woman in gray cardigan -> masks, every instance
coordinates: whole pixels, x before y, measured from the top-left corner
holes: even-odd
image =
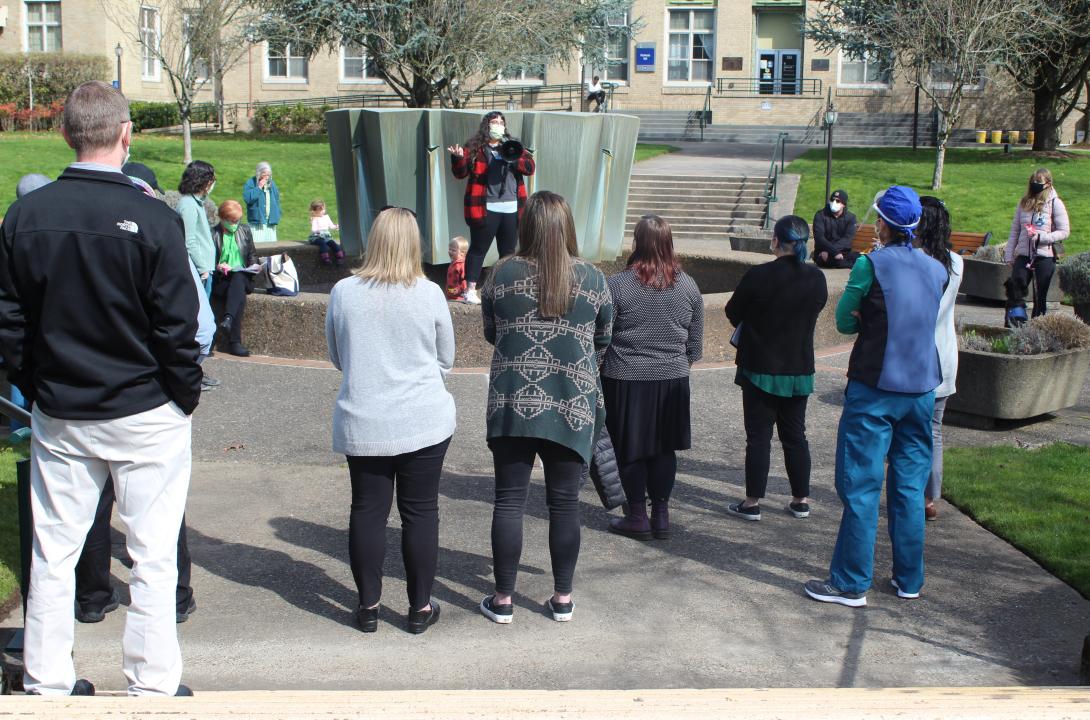
[[[357,618],[362,632],[375,632],[381,591],[386,527],[395,488],[402,522],[402,547],[409,600],[408,631],[420,634],[439,619],[439,605],[430,597],[438,556],[438,485],[445,454],[455,427],[455,404],[443,381],[452,367],[455,349],[452,323],[443,289],[423,277],[419,229],[412,211],[393,207],[380,213],[371,228],[365,262],[352,276],[337,283],[331,293],[325,328],[331,362],[344,373],[333,416],[333,450],[347,456],[352,488],[349,540],[350,565],[361,598]]]

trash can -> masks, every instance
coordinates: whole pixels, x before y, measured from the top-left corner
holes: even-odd
[[[981,131],[977,130],[976,133],[976,141],[978,144],[982,144],[986,143],[987,131]]]
[[[1014,144],[1018,144],[1020,140],[1020,131],[1009,131],[1009,143]]]
[[[1026,142],[1031,145],[1035,142],[1035,131],[1027,131],[1026,136]]]
[[[1002,144],[1002,139],[1003,131],[1001,130],[999,131],[991,131],[991,142],[994,144]]]

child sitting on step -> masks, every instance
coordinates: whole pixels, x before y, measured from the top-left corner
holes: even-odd
[[[308,242],[319,247],[321,264],[330,265],[334,260],[339,267],[345,258],[345,254],[341,248],[332,238],[331,230],[336,230],[339,226],[334,223],[327,213],[325,201],[316,198],[310,205],[311,231]]]
[[[467,284],[465,276],[465,262],[469,244],[465,237],[457,236],[449,242],[448,251],[451,262],[447,272],[446,295],[448,300],[464,301]]]

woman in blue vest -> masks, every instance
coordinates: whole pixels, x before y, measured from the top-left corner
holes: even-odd
[[[247,210],[247,224],[251,227],[254,243],[277,242],[277,228],[281,215],[280,191],[272,177],[271,165],[264,161],[257,164],[254,176],[247,180],[244,186],[243,195]]]
[[[880,195],[873,206],[878,215],[876,227],[882,247],[857,259],[835,313],[839,332],[858,335],[849,360],[848,379],[836,448],[835,485],[844,507],[828,580],[809,580],[803,588],[812,599],[854,607],[866,606],[866,592],[872,585],[874,552],[883,479],[887,481],[888,522],[893,551],[892,585],[900,598],[918,598],[924,581],[924,491],[930,475],[932,459],[931,423],[936,390],[943,379],[934,335],[940,303],[948,278],[943,264],[913,246],[914,232],[922,214],[919,196],[908,187],[893,186]]]

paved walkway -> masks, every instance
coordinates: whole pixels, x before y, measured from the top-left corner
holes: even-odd
[[[633,167],[633,174],[694,175],[698,176],[715,175],[740,175],[758,177],[767,177],[773,150],[773,144],[751,144],[679,141],[671,141],[667,144],[680,148],[679,152],[664,154],[639,163]],[[785,159],[788,163],[815,146],[788,143],[785,147]]]
[[[921,601],[899,601],[887,588],[890,557],[886,541],[878,543],[876,586],[862,612],[815,603],[800,593],[803,580],[826,574],[840,510],[832,485],[833,450],[846,355],[822,357],[809,422],[814,453],[814,514],[801,522],[780,511],[788,487],[776,448],[765,520],[751,524],[728,517],[722,508],[742,495],[743,438],[739,397],[731,368],[700,369],[693,376],[694,448],[681,455],[671,540],[641,544],[605,533],[607,518],[590,487],[583,491],[583,547],[576,579],[575,621],[560,626],[543,615],[540,603],[551,593],[543,487],[536,475],[528,507],[515,624],[497,627],[479,615],[475,605],[492,588],[489,537],[492,489],[491,462],[483,438],[486,377],[472,372],[450,376],[461,416],[441,485],[441,548],[435,596],[443,606],[442,622],[423,636],[410,636],[400,629],[406,603],[396,518],[388,531],[387,579],[379,633],[364,636],[351,625],[357,599],[347,562],[348,481],[344,460],[329,451],[331,411],[341,375],[332,369],[282,366],[213,358],[207,367],[224,385],[204,398],[195,418],[195,465],[188,514],[198,610],[181,629],[186,681],[199,690],[270,689],[649,688],[1074,684],[1082,638],[1090,624],[1090,602],[945,503],[940,521],[928,526],[928,581]],[[123,617],[118,611],[101,624],[77,627],[76,667],[104,689],[122,689],[119,646]],[[1090,392],[1084,391],[1080,406],[1052,420],[1002,434],[950,428],[949,445],[1048,441],[1090,414]],[[127,603],[126,568],[115,560],[116,581]],[[1089,442],[1084,419],[1078,440]]]

